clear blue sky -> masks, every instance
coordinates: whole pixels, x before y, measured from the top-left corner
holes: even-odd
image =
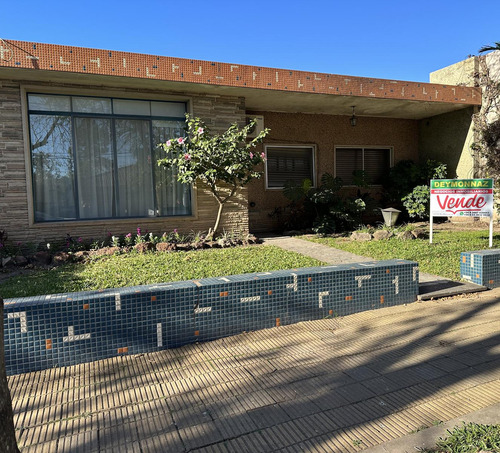
[[[472,1],[455,0],[385,1],[346,0],[232,1],[142,0],[68,0],[64,1],[40,0],[3,0],[0,4],[0,38],[97,48],[215,61],[360,76],[419,81],[428,81],[429,72],[459,61],[472,54],[477,54],[480,47],[500,40],[500,0]]]

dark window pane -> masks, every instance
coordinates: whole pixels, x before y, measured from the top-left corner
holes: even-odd
[[[129,100],[123,99],[113,99],[113,110],[115,114],[137,115],[144,116],[150,116],[151,114],[150,102],[148,101]]]
[[[111,100],[106,98],[75,97],[73,97],[72,102],[73,112],[92,113],[105,114],[111,114]]]
[[[266,161],[268,188],[280,188],[284,186],[286,182],[290,182],[299,184],[306,179],[313,181],[313,148],[309,147],[300,148],[290,147],[267,147],[267,163]]]
[[[28,97],[29,110],[34,110],[47,111],[62,112],[70,112],[71,110],[70,96],[54,95],[40,95],[30,94]]]
[[[365,172],[367,176],[369,184],[376,185],[381,185],[388,173],[390,168],[390,149],[364,149],[364,158]]]
[[[71,129],[71,122],[70,117],[49,115],[30,115],[30,130],[33,176],[33,182],[35,213],[35,221],[63,220],[76,218],[76,214],[74,186],[74,168]]]
[[[341,178],[344,185],[349,185],[353,184],[353,172],[356,170],[363,170],[363,162],[362,149],[354,148],[336,148],[336,162],[335,175]]]

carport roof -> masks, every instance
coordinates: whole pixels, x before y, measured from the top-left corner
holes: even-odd
[[[30,82],[43,81],[117,87],[174,92],[185,95],[192,94],[225,95],[244,97],[246,109],[252,111],[268,111],[318,113],[340,115],[351,115],[351,106],[356,106],[356,115],[364,116],[420,119],[481,104],[481,88],[338,75],[197,60],[68,46],[9,40],[0,40],[0,77]]]

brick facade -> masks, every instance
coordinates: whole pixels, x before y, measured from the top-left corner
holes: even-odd
[[[426,134],[419,134],[419,120],[445,113],[462,110],[481,104],[481,92],[478,87],[458,86],[325,74],[104,50],[9,40],[1,40],[0,45],[0,207],[0,230],[6,230],[13,241],[48,241],[63,239],[66,235],[99,238],[109,233],[122,234],[135,230],[137,226],[158,233],[176,228],[182,231],[206,231],[214,224],[218,204],[201,185],[194,191],[193,215],[189,217],[151,218],[123,220],[71,221],[33,224],[29,150],[27,135],[24,89],[39,87],[40,91],[142,99],[187,101],[191,113],[202,118],[213,131],[223,131],[232,123],[244,124],[246,115],[261,114],[271,132],[264,143],[286,145],[314,144],[316,151],[315,171],[317,179],[325,172],[334,173],[334,150],[336,146],[378,146],[392,148],[394,162],[404,159],[419,160],[419,141],[424,141]],[[259,232],[277,227],[268,214],[275,208],[289,204],[280,190],[267,190],[263,179],[251,183],[236,200],[225,207],[221,228]],[[350,106],[355,106],[359,118],[358,124],[354,129],[349,123]],[[459,153],[460,143],[449,148],[452,155]]]
[[[349,122],[349,117],[344,116],[292,113],[264,112],[251,112],[250,117],[254,114],[264,115],[264,126],[270,128],[271,132],[265,140],[263,145],[316,145],[316,161],[315,170],[317,182],[325,172],[334,174],[334,150],[336,146],[376,146],[392,148],[394,163],[400,160],[410,159],[418,162],[418,121],[401,119],[366,117],[359,118],[356,127],[352,127]],[[250,224],[250,231],[257,232],[280,228],[277,218],[270,217],[271,212],[277,207],[287,206],[291,202],[285,198],[281,190],[273,189],[266,189],[265,176],[260,179],[250,183],[248,189]],[[374,187],[372,191],[375,196],[381,191]]]
[[[209,192],[201,186],[193,191],[193,217],[127,219],[113,220],[52,222],[48,223],[30,224],[30,171],[25,167],[29,159],[29,149],[24,139],[22,101],[21,81],[0,80],[0,180],[0,230],[6,230],[11,241],[33,242],[62,240],[68,234],[74,237],[99,238],[109,234],[125,234],[133,231],[139,226],[144,230],[160,233],[176,228],[180,231],[207,231],[214,223],[218,205]],[[242,125],[245,120],[245,107],[243,98],[228,96],[190,96],[191,113],[204,119],[214,132],[223,130],[236,121]],[[247,192],[245,188],[234,201],[227,204],[224,209],[221,227],[227,230],[234,230],[248,231]],[[64,89],[72,89],[76,93],[89,87],[64,85]],[[46,83],[39,85],[42,89],[55,86]],[[169,93],[160,92],[163,100]],[[111,88],[102,93],[109,96]],[[141,98],[136,89],[133,96]],[[150,98],[155,93],[147,93]],[[175,93],[176,98],[183,94]]]

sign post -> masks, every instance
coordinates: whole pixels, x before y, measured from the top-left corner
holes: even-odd
[[[453,179],[431,180],[430,193],[430,233],[429,238],[431,244],[433,241],[433,217],[448,217],[452,216],[471,217],[490,217],[489,234],[489,247],[492,248],[493,236],[493,179],[489,178],[485,179]]]

